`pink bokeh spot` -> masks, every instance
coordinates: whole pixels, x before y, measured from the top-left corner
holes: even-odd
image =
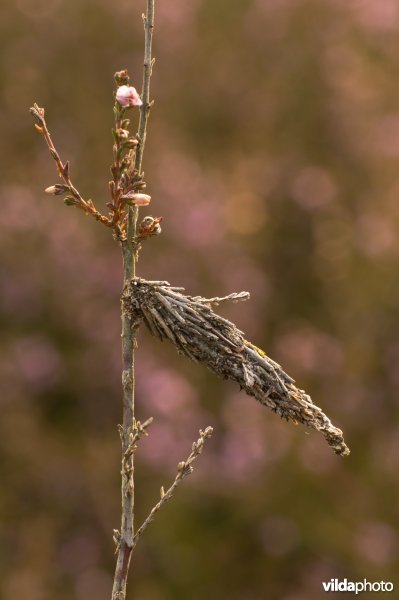
[[[312,165],[301,170],[293,181],[291,192],[294,200],[303,208],[310,211],[316,209],[320,209],[332,203],[337,193],[337,185],[331,173],[325,169]]]
[[[14,350],[14,358],[19,373],[25,382],[35,390],[40,391],[50,388],[60,380],[63,372],[63,366],[61,358],[56,348],[48,338],[38,335],[33,335],[22,338],[16,342]]]
[[[339,341],[334,337],[316,329],[305,323],[303,324],[293,325],[290,331],[280,336],[277,342],[276,347],[278,358],[282,363],[296,369],[300,369],[304,371],[322,373],[329,375],[337,373],[343,365],[343,350]]]
[[[193,386],[181,375],[173,369],[159,368],[149,375],[145,374],[140,382],[140,391],[145,399],[148,408],[155,411],[159,414],[168,415],[172,413],[180,413],[187,408],[193,409],[198,400],[198,396]]]
[[[394,561],[398,558],[399,543],[397,531],[388,523],[380,521],[373,521],[369,522],[365,522],[359,531],[355,540],[355,544],[357,548],[357,552],[361,554],[368,562],[380,565],[385,565],[390,562]]]

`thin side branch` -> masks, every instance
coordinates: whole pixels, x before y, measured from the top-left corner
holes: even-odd
[[[237,303],[237,302],[249,300],[250,296],[249,292],[242,291],[244,292],[232,293],[226,296],[222,297],[215,297],[207,299],[200,296],[193,297],[193,300],[206,304],[210,306],[214,305],[217,306],[223,303],[229,303],[227,302]]]
[[[173,483],[165,493],[163,486],[160,492],[161,497],[158,503],[154,506],[141,526],[140,526],[135,534],[133,541],[133,547],[135,547],[141,536],[148,526],[155,518],[156,514],[165,503],[171,499],[176,488],[183,480],[187,476],[193,472],[193,464],[194,462],[202,452],[205,440],[211,437],[213,431],[212,427],[208,427],[203,431],[199,430],[200,437],[192,446],[192,451],[186,460],[179,463],[176,476]]]
[[[148,435],[147,429],[149,425],[153,422],[153,417],[151,417],[141,425],[141,421],[135,421],[134,424],[132,433],[130,435],[130,442],[128,447],[125,451],[123,457],[123,464],[127,462],[130,456],[135,453],[137,447],[137,443],[141,437]],[[121,431],[121,436],[122,438],[123,431]]]
[[[36,129],[43,137],[49,149],[51,155],[56,163],[59,176],[63,179],[65,185],[57,184],[46,189],[46,192],[55,195],[60,195],[66,193],[70,193],[70,197],[65,198],[64,202],[68,205],[73,205],[94,217],[98,221],[107,226],[113,228],[112,221],[107,217],[101,214],[95,207],[91,199],[85,200],[75,186],[74,186],[70,177],[70,169],[68,161],[63,163],[55,147],[45,120],[44,114],[45,114],[44,108],[41,108],[35,103],[30,109],[30,113],[33,115],[37,122],[35,125]]]

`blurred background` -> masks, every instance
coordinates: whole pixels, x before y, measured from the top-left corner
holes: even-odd
[[[190,477],[154,521],[134,553],[129,586],[130,596],[141,600],[197,599],[278,600],[317,600],[323,598],[322,582],[331,578],[399,582],[398,484],[399,454],[398,394],[399,380],[399,4],[393,0],[157,0],[152,95],[155,99],[144,160],[152,214],[164,216],[162,235],[145,243],[138,272],[149,279],[166,279],[193,294],[214,295],[250,290],[251,302],[220,309],[287,370],[343,431],[353,453],[345,460],[334,455],[319,434],[283,421],[230,384],[175,354],[174,348],[154,340],[142,329],[137,358],[137,412],[140,419],[155,417],[150,436],[141,442],[137,455],[137,523],[141,522],[175,474],[177,463],[187,456],[200,427],[214,426],[214,435]],[[1,146],[0,391],[0,599],[109,599],[115,559],[112,531],[120,522],[120,445],[116,426],[121,417],[119,300],[122,274],[120,249],[106,229],[42,191],[59,180],[42,139],[35,131],[28,110],[34,101],[45,107],[49,126],[62,157],[71,161],[72,178],[82,193],[104,210],[112,151],[113,72],[128,67],[133,83],[141,90],[144,0],[2,0],[0,7]]]

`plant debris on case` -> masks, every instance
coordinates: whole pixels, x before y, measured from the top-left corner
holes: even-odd
[[[123,309],[129,313],[135,326],[143,321],[153,336],[162,340],[167,339],[174,345],[179,353],[185,355],[195,362],[203,363],[213,372],[221,377],[235,381],[251,396],[283,418],[315,429],[323,434],[329,444],[336,453],[343,456],[349,454],[349,450],[344,441],[342,431],[334,426],[330,420],[305,392],[294,385],[294,380],[275,362],[261,350],[246,340],[243,333],[231,322],[215,313],[210,306],[230,301],[235,302],[249,299],[249,292],[233,293],[225,297],[208,299],[198,296],[194,297],[183,294],[184,288],[173,287],[167,281],[148,281],[138,277],[131,280],[125,288],[122,297]]]

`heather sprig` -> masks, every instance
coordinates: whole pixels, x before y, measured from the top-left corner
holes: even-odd
[[[44,190],[48,194],[62,198],[67,206],[75,206],[107,227],[121,246],[123,262],[123,287],[121,309],[123,421],[119,428],[122,449],[121,464],[121,529],[113,529],[117,557],[111,600],[125,600],[128,574],[132,552],[138,541],[159,510],[172,496],[176,488],[192,471],[194,462],[202,452],[205,442],[213,434],[211,426],[199,431],[199,439],[193,443],[189,457],[178,464],[176,477],[167,491],[161,486],[160,498],[139,528],[135,529],[134,519],[135,503],[135,456],[139,439],[147,435],[152,417],[142,423],[135,418],[135,356],[137,331],[143,322],[152,335],[161,340],[169,340],[181,354],[207,367],[215,374],[238,383],[240,388],[285,419],[311,427],[321,432],[336,453],[344,456],[349,453],[341,432],[303,390],[296,387],[293,379],[263,351],[245,339],[244,335],[234,324],[214,312],[211,306],[230,301],[234,302],[250,298],[248,292],[234,293],[224,297],[207,298],[186,296],[183,288],[173,287],[166,281],[147,281],[136,276],[136,268],[142,242],[160,234],[162,217],[146,216],[139,222],[139,209],[150,204],[151,196],[146,193],[146,184],[142,167],[149,115],[153,103],[150,99],[150,84],[154,60],[152,56],[152,40],[154,25],[154,0],[147,0],[147,10],[143,18],[145,38],[144,51],[143,85],[141,95],[131,83],[127,69],[115,72],[114,115],[111,178],[109,185],[110,200],[106,204],[108,214],[101,213],[91,199],[85,199],[72,182],[69,162],[62,160],[52,140],[45,118],[45,111],[35,103],[30,111],[35,119],[35,128],[42,135],[55,162],[62,182],[51,185]],[[131,133],[131,118],[139,116],[136,135]]]

